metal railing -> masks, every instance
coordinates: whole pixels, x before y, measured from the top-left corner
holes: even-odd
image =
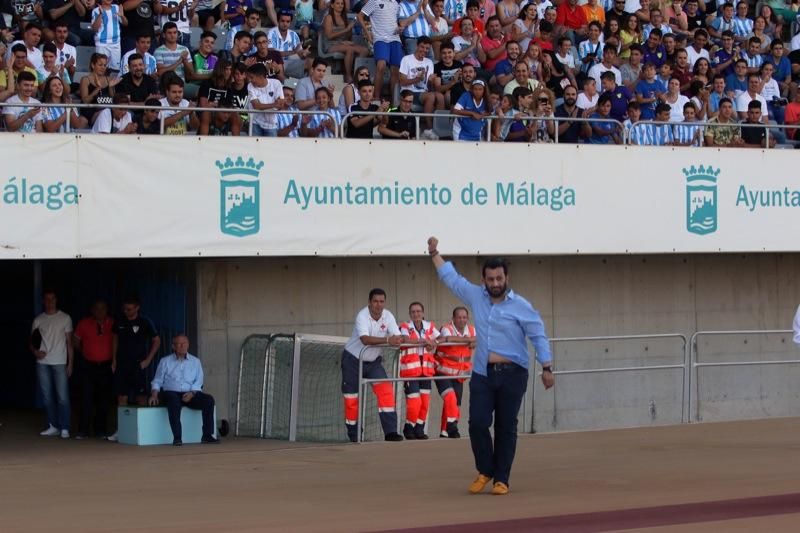
[[[631,131],[638,126],[669,126],[673,128],[680,126],[698,126],[704,129],[710,126],[753,129],[761,129],[765,130],[765,145],[762,149],[768,149],[772,148],[770,145],[771,134],[770,130],[787,130],[787,140],[789,137],[788,130],[795,130],[800,129],[800,126],[796,125],[765,124],[761,123],[755,124],[742,122],[735,118],[732,122],[724,123],[706,121],[686,122],[666,122],[651,120],[645,120],[634,123],[631,127],[625,129],[626,138],[624,144],[631,145]],[[705,143],[705,135],[703,134],[700,140],[700,147],[716,148],[714,146],[707,146]],[[689,148],[693,146],[685,146]]]
[[[420,344],[407,344],[394,345],[386,344],[364,346],[358,356],[358,398],[357,439],[359,443],[363,442],[363,429],[365,425],[366,409],[366,387],[372,384],[388,382],[395,384],[395,410],[399,400],[398,388],[400,383],[418,381],[461,380],[467,380],[471,378],[471,374],[451,376],[440,375],[416,377],[399,377],[399,357],[393,372],[395,377],[388,376],[384,378],[363,378],[363,355],[366,350],[373,348],[387,348],[400,350],[410,348],[420,348],[424,346]],[[437,343],[436,346],[463,346],[468,343],[460,342],[451,342],[447,343]]]
[[[700,382],[697,373],[699,368],[724,367],[759,366],[784,365],[793,365],[800,364],[800,359],[767,360],[759,361],[750,360],[732,361],[698,362],[698,339],[703,336],[730,336],[755,335],[793,335],[793,330],[710,330],[708,331],[697,331],[690,337],[690,360],[691,370],[694,375],[692,379],[696,386],[695,394],[688,397],[688,408],[690,415],[690,422],[700,420],[699,406]]]

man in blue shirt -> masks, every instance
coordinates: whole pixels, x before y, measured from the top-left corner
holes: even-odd
[[[477,79],[471,83],[470,92],[462,94],[453,109],[454,114],[462,116],[454,121],[453,126],[453,139],[464,141],[480,141],[484,123],[483,119],[487,114],[487,108],[484,96],[486,87],[484,81]]]
[[[508,288],[508,265],[503,259],[489,259],[484,264],[482,272],[483,286],[475,285],[457,273],[453,265],[442,258],[438,251],[438,239],[431,237],[428,241],[428,249],[440,279],[456,297],[472,309],[476,331],[477,343],[473,358],[473,371],[470,383],[470,401],[469,434],[476,465],[479,475],[469,488],[469,492],[475,494],[481,492],[490,480],[494,479],[492,494],[503,495],[508,493],[508,483],[516,447],[518,412],[526,390],[530,363],[526,338],[532,342],[536,350],[536,358],[543,367],[542,382],[547,390],[554,385],[551,351],[543,323],[539,314],[528,301]],[[490,432],[494,415],[494,443]]]
[[[219,440],[214,437],[214,398],[210,395],[202,392],[204,376],[200,359],[188,353],[189,341],[185,335],[177,335],[173,340],[173,353],[161,359],[151,386],[151,395],[148,402],[151,407],[163,402],[167,408],[170,426],[173,434],[173,446],[182,446],[182,432],[180,414],[183,406],[193,409],[201,410],[203,421],[201,443],[218,444]]]

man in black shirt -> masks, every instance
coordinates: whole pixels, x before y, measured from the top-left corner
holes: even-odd
[[[123,75],[116,90],[130,95],[131,104],[138,105],[142,105],[149,97],[159,95],[158,85],[153,77],[145,75],[145,67],[143,57],[139,54],[135,53],[128,56],[128,73]],[[138,112],[134,114],[138,117],[142,113]]]
[[[378,130],[384,139],[416,139],[416,118],[410,115],[414,100],[414,93],[407,89],[400,92],[399,107],[391,110],[391,114],[385,123],[379,125]]]
[[[706,16],[700,12],[698,0],[687,0],[686,5],[686,13],[689,33],[693,33],[696,29],[704,29],[707,27],[706,22]]]
[[[159,109],[149,109],[142,112],[136,120],[137,126],[137,134],[152,134],[156,135],[160,134],[160,130]],[[144,103],[144,105],[152,107],[160,107],[161,104],[158,98],[148,98]]]
[[[372,103],[374,88],[374,83],[367,79],[363,79],[358,82],[358,90],[360,98],[359,102],[352,104],[349,110],[350,114],[347,119],[347,124],[346,137],[351,138],[372,139],[374,127],[382,122],[382,117],[377,115],[361,115],[353,114],[359,111],[375,112],[388,110],[388,101],[380,106]]]
[[[613,18],[617,19],[620,28],[624,28],[627,27],[626,24],[630,14],[624,10],[626,2],[625,0],[614,0],[612,8],[606,12],[605,17],[606,21],[607,21]]]
[[[49,27],[53,28],[56,22],[62,22],[66,24],[69,30],[69,35],[67,39],[67,43],[73,46],[79,46],[84,43],[93,45],[92,39],[93,35],[91,30],[83,30],[80,26],[81,21],[85,19],[88,11],[86,5],[85,0],[45,0],[44,4],[44,8],[51,22]]]
[[[151,36],[151,47],[150,54],[154,51],[156,42],[153,18],[153,0],[126,0],[121,4],[124,14],[128,21],[128,26],[122,26],[122,31],[121,52],[124,54],[135,47],[137,38],[141,36]]]
[[[469,92],[473,81],[475,80],[477,74],[474,66],[470,64],[464,64],[461,70],[461,74],[460,83],[456,83],[450,90],[450,109],[454,106],[465,92]]]
[[[434,74],[437,76],[432,80],[433,88],[444,95],[445,102],[448,106],[451,100],[449,98],[451,89],[460,82],[461,70],[463,66],[463,62],[455,60],[455,51],[454,46],[451,41],[446,41],[441,44],[440,53],[440,60],[434,65]]]
[[[140,315],[140,305],[138,299],[130,297],[123,302],[123,317],[114,323],[113,329],[112,366],[115,376],[115,387],[119,405],[126,405],[130,402],[134,401],[140,405],[145,405],[147,396],[149,392],[149,374],[148,370],[160,346],[160,338],[152,320]],[[115,440],[111,436],[108,440]]]
[[[564,89],[564,103],[556,108],[555,112],[555,116],[559,118],[578,118],[581,114],[581,110],[576,106],[577,96],[578,95],[576,87],[572,85],[567,85]],[[580,142],[581,123],[568,121],[560,121],[555,125],[559,128],[558,133],[558,143],[564,143],[574,144]]]
[[[766,148],[766,127],[741,127],[742,140],[745,147],[758,148]],[[741,124],[756,124],[763,125],[762,118],[762,110],[760,101],[754,99],[749,103],[745,119]],[[769,146],[774,148],[776,140],[772,135],[769,140]]]
[[[267,69],[267,78],[272,79],[277,79],[282,82],[286,79],[284,71],[284,60],[282,54],[276,50],[269,48],[269,39],[264,31],[259,31],[254,34],[253,38],[256,49],[256,53],[249,57],[255,58],[255,62],[264,64]]]

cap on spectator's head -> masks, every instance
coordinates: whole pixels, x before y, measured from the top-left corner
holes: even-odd
[[[295,90],[298,84],[298,80],[295,78],[286,78],[283,83],[283,85],[284,89],[288,89]]]
[[[471,85],[473,86],[478,85],[483,86],[485,87],[486,85],[484,81],[480,79],[475,79],[472,83]]]

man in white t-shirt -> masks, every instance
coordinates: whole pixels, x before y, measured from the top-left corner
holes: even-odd
[[[414,54],[410,54],[403,57],[400,63],[399,73],[401,90],[411,90],[414,94],[414,104],[423,106],[424,113],[433,114],[435,109],[444,109],[444,95],[436,90],[427,90],[436,77],[434,73],[434,64],[428,57],[432,43],[431,39],[425,35],[417,39],[417,46]],[[432,117],[424,117],[425,128],[422,134],[422,138],[435,140],[439,138],[432,130]]]
[[[44,311],[34,319],[31,329],[31,340],[29,348],[37,363],[37,378],[48,421],[48,428],[39,434],[43,436],[60,436],[65,439],[69,439],[70,417],[70,409],[68,379],[72,372],[73,364],[73,350],[71,335],[73,331],[71,317],[57,308],[57,297],[53,290],[45,290],[43,294],[43,303]]]
[[[190,130],[196,130],[199,125],[199,119],[191,108],[184,111],[168,110],[159,111],[159,119],[164,119],[164,134],[171,135],[184,135]],[[183,80],[176,76],[170,76],[169,80],[164,82],[165,88],[166,96],[160,100],[161,107],[171,107],[190,108],[190,102],[183,98],[184,92],[184,84]]]
[[[615,47],[608,47],[603,50],[602,62],[596,64],[589,69],[588,76],[594,79],[597,87],[601,86],[601,75],[608,70],[615,74],[615,80],[617,85],[623,85],[621,72],[614,64],[617,58],[617,53]]]
[[[345,423],[348,437],[351,442],[358,442],[359,382],[359,357],[362,361],[362,377],[369,379],[381,379],[387,377],[382,358],[382,345],[399,346],[404,341],[394,316],[385,309],[386,295],[384,289],[376,288],[369,291],[369,304],[357,313],[352,334],[344,348],[341,365],[342,373],[342,391],[344,399]],[[380,420],[386,441],[402,441],[403,437],[397,431],[397,419],[393,386],[392,382],[379,382],[372,385],[373,391],[376,396]]]
[[[111,134],[132,134],[137,132],[137,125],[132,119],[131,113],[125,109],[117,108],[106,108],[99,113],[92,128],[92,133]],[[130,99],[128,95],[121,93],[116,93],[113,98],[112,103],[116,105],[125,105],[130,104]]]
[[[43,132],[43,118],[41,112],[40,101],[32,97],[36,90],[36,75],[25,69],[17,75],[17,94],[9,98],[5,103],[10,104],[26,104],[22,106],[7,106],[3,108],[3,113],[7,131],[25,133]]]
[[[576,106],[583,111],[592,110],[595,108],[599,99],[599,95],[597,91],[597,86],[595,80],[592,78],[585,78],[583,86],[583,91],[579,94],[576,102]]]
[[[762,89],[762,79],[758,73],[752,73],[748,75],[748,85],[747,91],[742,92],[736,99],[736,110],[740,119],[743,120],[747,118],[747,112],[748,106],[752,100],[756,100],[761,103],[762,113],[762,122],[768,123],[768,111],[767,102],[760,93]]]
[[[251,81],[248,85],[248,108],[256,110],[285,110],[285,103],[282,84],[279,80],[267,78],[267,67],[262,63],[255,63],[248,68],[248,74]],[[253,128],[253,136],[257,137],[262,136],[277,137],[277,113],[253,113],[251,117]]]

